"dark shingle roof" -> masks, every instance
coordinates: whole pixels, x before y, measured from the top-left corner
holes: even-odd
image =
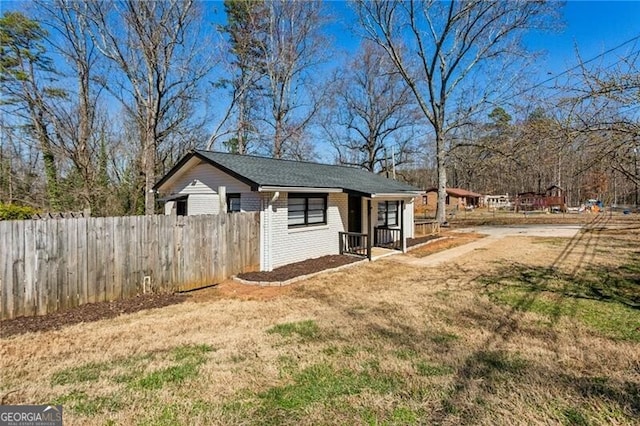
[[[411,186],[364,170],[351,167],[304,162],[216,152],[200,150],[195,150],[193,154],[244,181],[253,187],[264,186],[298,187],[307,188],[329,188],[342,189],[348,192],[371,194],[418,192],[421,190]],[[158,187],[180,166],[182,162],[155,186]]]

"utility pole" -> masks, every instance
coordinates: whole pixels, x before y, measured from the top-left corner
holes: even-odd
[[[639,184],[640,176],[638,164],[638,153],[639,149],[638,144],[636,141],[636,145],[634,148],[634,157],[635,179],[635,203],[636,209],[639,205],[640,193]]]
[[[385,165],[384,164],[385,170],[385,175],[388,179],[389,178],[389,174],[388,159],[387,149],[385,146],[384,151],[384,157],[385,157],[384,161]]]
[[[395,159],[395,150],[393,145],[391,148],[392,172],[392,176],[395,181],[396,178]]]

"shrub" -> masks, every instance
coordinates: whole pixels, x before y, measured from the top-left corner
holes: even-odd
[[[0,220],[22,220],[31,219],[33,215],[39,211],[31,207],[15,205],[16,204],[10,204],[0,203]]]

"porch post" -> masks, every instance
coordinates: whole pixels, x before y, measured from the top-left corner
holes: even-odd
[[[372,243],[373,233],[372,210],[372,206],[371,199],[367,199],[367,226],[368,230],[367,237],[367,257],[371,262],[372,258]]]
[[[406,242],[404,228],[404,208],[405,204],[404,200],[400,200],[400,235],[402,252],[405,253],[407,252]]]

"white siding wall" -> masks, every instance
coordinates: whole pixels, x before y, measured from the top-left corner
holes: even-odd
[[[241,193],[241,210],[246,211],[259,211],[260,207],[259,195],[251,192],[251,188],[244,183],[206,163],[200,163],[188,169],[183,173],[175,178],[171,184],[163,189],[164,194],[181,194],[188,195],[187,215],[216,214],[220,212],[220,204],[217,189],[221,186],[226,186],[226,193]],[[172,208],[174,203],[170,201],[165,204],[165,214],[173,214]]]
[[[194,215],[217,214],[220,210],[218,194],[207,194],[193,193],[188,195],[187,204],[187,215]]]
[[[273,268],[295,262],[327,255],[339,254],[339,232],[344,232],[347,227],[348,201],[347,193],[328,193],[327,225],[288,229],[288,200],[287,193],[280,193],[280,197],[274,204],[271,216],[271,234],[272,242],[266,246],[271,248],[271,260]]]

